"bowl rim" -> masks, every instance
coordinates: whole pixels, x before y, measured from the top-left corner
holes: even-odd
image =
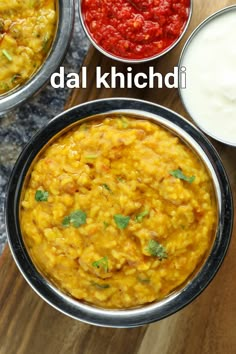
[[[86,25],[84,21],[82,10],[82,1],[84,1],[85,0],[80,0],[78,1],[79,5],[79,16],[82,27],[87,37],[94,47],[101,53],[107,57],[116,61],[125,63],[130,64],[136,64],[148,62],[156,59],[160,58],[169,52],[176,46],[177,46],[182,39],[186,32],[189,26],[192,17],[193,9],[193,0],[188,0],[190,1],[189,14],[188,19],[182,32],[178,39],[174,42],[162,52],[147,58],[139,59],[135,59],[123,58],[115,55],[107,51],[102,47],[96,43],[96,42],[93,38],[88,30]]]
[[[142,100],[123,98],[113,98],[111,99],[104,99],[87,102],[69,109],[49,121],[30,141],[19,156],[11,175],[8,187],[5,206],[5,219],[9,246],[14,259],[19,269],[26,280],[39,296],[52,306],[61,312],[75,319],[100,326],[121,328],[136,327],[156,321],[166,317],[181,309],[196,298],[206,287],[216,274],[226,254],[230,242],[233,224],[233,202],[230,184],[225,170],[218,154],[207,138],[192,124],[175,112],[162,106]],[[212,166],[219,185],[221,200],[219,222],[214,243],[208,258],[192,281],[186,284],[183,291],[174,293],[162,301],[136,309],[114,310],[101,309],[72,299],[58,290],[41,275],[32,262],[24,244],[19,225],[19,205],[21,192],[26,174],[32,162],[39,152],[51,138],[68,126],[89,116],[118,112],[124,112],[129,111],[144,112],[147,118],[151,115],[160,117],[162,121],[166,121],[177,127],[195,141]]]
[[[58,22],[53,42],[46,58],[41,66],[32,77],[27,80],[26,83],[19,87],[0,96],[0,115],[2,115],[18,106],[37,93],[48,81],[52,73],[55,72],[63,60],[70,42],[74,23],[75,7],[74,0],[56,0],[58,18]]]
[[[224,14],[233,10],[236,11],[236,4],[235,4],[223,8],[217,11],[210,15],[205,19],[196,27],[188,38],[184,45],[179,58],[178,67],[183,67],[183,63],[184,57],[189,47],[194,39],[198,34],[208,23],[212,21],[216,18]],[[181,101],[185,109],[194,122],[200,129],[202,131],[209,136],[216,140],[229,146],[236,147],[236,140],[235,143],[234,143],[223,139],[210,132],[210,131],[204,128],[193,115],[188,108],[183,96],[182,92],[185,90],[180,87],[179,86],[178,90]]]

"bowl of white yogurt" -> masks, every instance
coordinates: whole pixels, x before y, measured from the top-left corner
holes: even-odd
[[[185,67],[187,79],[186,88],[180,88],[179,91],[183,104],[190,115],[199,128],[207,134],[217,140],[231,146],[236,146],[236,45],[236,5],[225,8],[215,13],[202,22],[194,31],[187,41],[180,56],[179,67]]]

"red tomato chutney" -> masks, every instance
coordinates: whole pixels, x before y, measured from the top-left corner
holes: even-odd
[[[190,0],[93,0],[82,0],[82,13],[85,24],[89,33],[96,43],[106,51],[118,57],[137,60],[151,57],[163,52],[175,42],[181,35],[189,18],[190,10]]]

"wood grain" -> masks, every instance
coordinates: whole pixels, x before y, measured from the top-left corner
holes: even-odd
[[[236,287],[235,275],[236,271],[236,265],[235,256],[236,252],[235,227],[234,233],[228,254],[224,263],[219,272],[211,284],[198,299],[177,314],[157,323],[137,329],[114,329],[100,328],[80,323],[61,314],[45,303],[32,291],[18,271],[7,247],[0,260],[0,354],[71,354],[75,353],[82,354],[147,354],[236,354],[236,303],[235,299]],[[182,106],[176,90],[164,89],[147,89],[143,90],[133,89],[96,89],[94,77],[95,67],[99,65],[107,72],[114,64],[122,72],[126,72],[126,65],[116,63],[104,57],[94,49],[90,49],[84,63],[88,69],[88,85],[87,89],[74,90],[68,102],[67,107],[96,98],[113,97],[130,97],[146,99],[166,106],[189,118]],[[208,1],[194,0],[194,12],[189,30],[178,47],[158,61],[154,61],[149,64],[164,74],[172,70],[177,63],[181,49],[187,37],[196,26],[206,17],[217,10],[225,6],[234,4],[234,1]],[[219,152],[229,175],[233,189],[234,197],[236,192],[236,149],[213,142]],[[147,70],[147,65],[138,65],[133,67],[134,72]]]

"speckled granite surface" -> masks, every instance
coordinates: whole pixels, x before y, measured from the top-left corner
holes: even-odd
[[[19,108],[0,118],[0,254],[2,253],[6,240],[6,233],[4,219],[4,206],[7,184],[13,166],[19,154],[24,146],[36,131],[40,128],[50,119],[62,111],[69,93],[69,89],[54,89],[49,85],[35,97]],[[78,72],[88,48],[88,42],[82,29],[79,21],[77,7],[76,9],[76,17],[73,37],[67,54],[63,64],[65,68],[66,73],[71,72]]]

